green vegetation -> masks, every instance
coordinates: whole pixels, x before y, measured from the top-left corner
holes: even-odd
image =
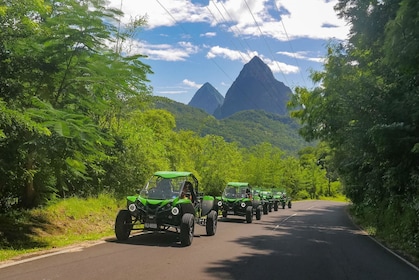
[[[418,38],[419,32],[417,28],[419,2],[415,0],[357,2],[341,0],[337,7],[337,11],[352,24],[349,43],[330,45],[324,71],[312,73],[312,79],[321,85],[313,90],[297,88],[289,107],[296,110],[291,114],[302,122],[301,134],[308,140],[318,140],[326,142],[330,147],[329,161],[324,165],[338,173],[346,195],[353,203],[353,213],[359,222],[389,244],[398,244],[400,250],[409,250],[419,259],[419,128],[419,116],[418,111],[419,97]]]
[[[418,44],[417,13],[419,2],[414,0],[368,2],[366,6],[346,0],[340,0],[336,10],[353,24],[349,44],[331,44],[324,71],[313,73],[312,79],[321,86],[311,90],[297,87],[291,103],[292,115],[301,121],[301,135],[316,146],[301,142],[295,135],[296,124],[288,118],[256,111],[239,113],[224,120],[219,120],[191,108],[172,106],[191,117],[180,118],[178,113],[155,106],[148,83],[148,75],[152,74],[150,67],[141,62],[142,55],[127,55],[130,39],[145,23],[142,17],[119,29],[109,23],[118,21],[121,11],[105,9],[105,0],[79,1],[74,0],[48,1],[20,0],[0,3],[0,107],[0,246],[7,259],[16,251],[21,252],[70,244],[80,236],[85,240],[110,234],[119,199],[134,193],[156,170],[187,170],[197,175],[201,191],[218,196],[228,181],[245,181],[262,188],[278,187],[285,190],[294,199],[316,199],[324,197],[342,197],[343,192],[353,203],[352,212],[360,223],[384,240],[419,257],[419,128]],[[78,200],[100,197],[98,204],[85,205]],[[101,236],[95,229],[84,227],[86,218],[93,227],[104,229]]]
[[[248,148],[266,142],[270,143],[274,146],[278,147],[290,154],[294,155],[301,149],[305,147],[314,145],[313,143],[309,143],[302,138],[298,133],[299,126],[296,121],[288,116],[284,116],[257,110],[250,110],[238,112],[227,118],[219,120],[203,111],[163,97],[155,97],[153,102],[157,108],[164,109],[172,113],[176,119],[176,130],[190,130],[196,132],[199,136],[212,135],[222,136],[228,142],[237,142],[240,147]]]
[[[126,200],[115,200],[112,196],[103,194],[96,198],[81,199],[77,198],[69,198],[41,208],[16,212],[10,212],[0,216],[0,226],[1,230],[0,241],[0,262],[21,255],[65,246],[91,240],[97,240],[105,237],[114,236],[113,231],[115,216],[119,209],[125,206]]]
[[[180,120],[167,110],[155,108],[147,77],[153,73],[142,61],[143,55],[126,56],[130,40],[145,22],[143,18],[136,18],[130,24],[119,29],[108,23],[117,22],[122,13],[117,9],[105,9],[105,1],[79,1],[75,0],[47,1],[9,1],[0,5],[0,21],[3,28],[0,34],[0,176],[0,246],[5,258],[17,253],[65,245],[81,239],[86,240],[110,234],[116,211],[115,202],[107,200],[101,196],[108,193],[116,201],[134,193],[157,170],[184,170],[194,172],[200,181],[200,191],[218,196],[227,182],[244,180],[262,187],[280,186],[296,199],[303,196],[314,198],[326,195],[337,196],[340,192],[340,185],[337,179],[330,185],[325,167],[317,163],[323,147],[306,150],[301,158],[291,156],[278,145],[269,143],[266,131],[259,133],[257,141],[250,140],[248,148],[239,144],[239,136],[232,134],[227,142],[224,137],[214,134],[195,132],[205,128],[195,109],[196,119],[181,129],[175,127]],[[212,126],[212,130],[244,130],[239,114],[230,120],[236,121],[229,127]],[[252,129],[264,129],[260,123],[275,117],[253,112],[249,115],[262,119]],[[202,120],[210,122],[216,120],[203,113]],[[99,197],[98,203],[90,201],[91,197]],[[10,234],[18,229],[19,234]]]

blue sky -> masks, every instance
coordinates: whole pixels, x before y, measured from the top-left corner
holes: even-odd
[[[131,17],[146,16],[147,23],[125,47],[130,53],[138,53],[148,56],[141,60],[151,67],[154,74],[149,76],[154,95],[163,96],[187,104],[196,92],[205,82],[209,82],[224,96],[246,63],[255,55],[261,58],[271,69],[276,79],[293,89],[298,85],[312,89],[313,85],[309,77],[311,70],[321,70],[326,51],[327,44],[332,40],[346,40],[350,28],[343,19],[339,19],[333,8],[338,0],[158,0],[109,0],[111,7],[121,8],[125,15],[121,20],[122,24],[127,23]]]

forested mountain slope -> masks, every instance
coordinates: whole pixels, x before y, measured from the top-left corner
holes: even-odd
[[[227,118],[219,120],[199,109],[162,97],[154,97],[154,103],[157,108],[166,110],[172,113],[176,119],[176,130],[191,130],[202,136],[209,134],[222,136],[228,142],[236,142],[243,147],[249,147],[263,142],[267,142],[293,154],[302,148],[311,145],[307,142],[298,134],[298,124],[288,116],[284,116],[259,110],[250,110],[238,112]]]

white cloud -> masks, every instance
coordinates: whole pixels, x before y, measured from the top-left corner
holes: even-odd
[[[147,15],[148,19],[147,28],[151,29],[162,26],[171,26],[188,22],[207,22],[213,26],[222,25],[229,25],[228,30],[236,35],[249,35],[258,37],[264,35],[283,41],[296,38],[331,39],[329,38],[346,39],[349,29],[344,20],[338,18],[333,8],[339,0],[261,0],[257,1],[223,0],[217,0],[209,1],[209,6],[195,5],[189,0],[166,0],[152,1],[122,0],[122,8],[125,14],[123,21],[127,22],[130,17]],[[110,0],[110,6],[120,8],[121,0]]]
[[[165,44],[150,44],[146,42],[132,39],[124,43],[124,47],[123,51],[127,53],[132,55],[137,54],[142,54],[148,56],[148,59],[154,60],[175,61],[183,61],[187,59],[191,54],[195,54],[199,51],[199,47],[194,45],[189,42],[179,42],[175,45]]]
[[[270,59],[256,52],[251,52],[245,53],[217,46],[211,48],[207,54],[207,58],[212,59],[218,57],[222,57],[233,61],[237,60],[240,61],[244,64],[249,62],[252,57],[257,56],[263,60],[270,68],[272,72],[276,73],[280,72],[284,74],[299,73],[299,68],[293,65],[285,64],[285,63]]]
[[[200,37],[215,37],[216,36],[216,32],[207,32],[205,33],[200,35]]]
[[[292,52],[287,52],[281,51],[276,53],[278,54],[290,57],[297,59],[305,60],[314,62],[323,63],[325,59],[325,57],[316,57],[310,56],[310,54],[309,53],[304,51],[291,53]]]
[[[185,79],[182,82],[183,84],[193,88],[195,88],[199,89],[202,85],[203,84],[198,84],[195,82]]]

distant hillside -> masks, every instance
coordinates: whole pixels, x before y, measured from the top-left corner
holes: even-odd
[[[170,112],[175,116],[177,125],[177,130],[192,130],[202,136],[209,134],[222,136],[227,142],[238,142],[241,147],[249,147],[263,142],[267,142],[282,149],[291,153],[295,153],[302,148],[311,145],[305,142],[298,133],[298,125],[294,120],[287,116],[281,116],[277,114],[265,112],[261,110],[251,110],[239,112],[225,119],[219,120],[208,114],[202,110],[165,98],[159,97],[155,102],[155,108],[164,109]]]
[[[214,112],[214,116],[220,119],[230,116],[237,112],[248,110],[263,110],[266,112],[275,113],[281,115],[287,114],[287,110],[286,105],[290,97],[291,89],[281,82],[275,79],[271,70],[259,57],[255,56],[249,63],[245,64],[239,75],[228,90],[223,103],[221,107]]]
[[[212,115],[216,109],[222,105],[224,100],[224,98],[211,84],[207,82],[196,92],[191,100],[188,104],[190,106],[201,109],[208,113]]]

